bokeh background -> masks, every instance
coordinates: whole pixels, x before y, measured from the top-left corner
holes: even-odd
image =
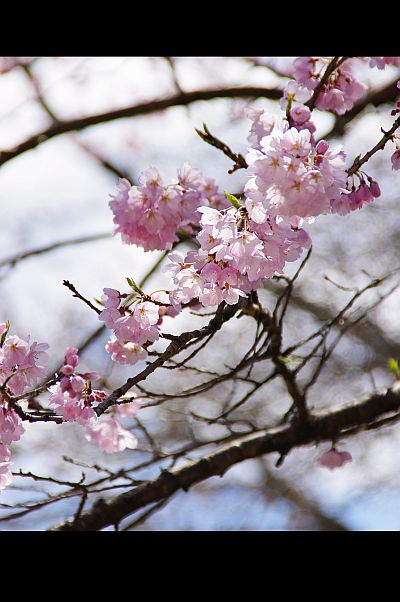
[[[203,142],[194,131],[204,123],[237,152],[246,153],[250,123],[244,112],[248,105],[279,111],[279,103],[265,98],[249,99],[217,98],[135,117],[116,120],[52,138],[0,167],[1,236],[0,241],[0,322],[11,320],[12,332],[50,343],[49,373],[60,365],[67,346],[81,346],[101,325],[94,314],[61,284],[68,278],[87,298],[100,297],[103,286],[126,289],[126,276],[132,276],[138,283],[162,253],[146,253],[112,236],[112,216],[107,203],[118,178],[106,161],[135,181],[144,168],[156,166],[166,181],[174,181],[177,169],[186,161],[216,179],[221,188],[233,193],[242,190],[246,175],[240,171],[229,176],[230,162],[220,153]],[[340,446],[351,452],[354,462],[332,472],[318,466],[317,459],[328,446],[293,449],[279,469],[275,468],[276,454],[236,465],[221,479],[211,478],[185,493],[181,492],[135,529],[160,530],[292,530],[303,529],[400,530],[400,430],[397,425],[351,437]],[[28,57],[22,61],[0,56],[0,149],[7,150],[49,126],[54,118],[69,120],[198,89],[256,86],[283,89],[292,59],[288,57]],[[343,306],[352,294],[333,285],[325,275],[347,288],[358,287],[400,265],[399,230],[399,179],[390,167],[390,147],[374,156],[365,171],[379,181],[383,195],[371,205],[348,216],[324,216],[308,227],[313,243],[313,254],[297,285],[284,330],[288,342],[304,337]],[[309,398],[316,410],[356,400],[393,383],[387,364],[389,357],[400,359],[399,291],[395,291],[343,338]],[[62,459],[68,455],[83,464],[114,468],[138,465],[147,457],[144,433],[132,422],[127,422],[140,441],[139,449],[109,456],[86,441],[78,425],[31,424],[21,441],[12,445],[14,470],[78,481],[82,468]],[[227,401],[239,398],[245,389],[238,381],[223,384],[196,398],[170,400],[161,406],[142,410],[140,420],[163,449],[177,449],[189,442],[193,434],[207,442],[226,435],[226,427],[197,421],[190,412],[215,417]],[[26,515],[6,519],[15,505],[42,499],[46,493],[60,488],[16,476],[12,485],[0,495],[0,530],[42,530],[72,516],[80,499],[68,498]],[[205,369],[233,365],[254,338],[254,324],[249,318],[227,324],[207,349],[196,357],[196,365]],[[392,122],[389,103],[378,107],[368,106],[346,127],[343,137],[331,142],[343,144],[350,161],[373,146]],[[248,419],[259,425],[271,424],[291,405],[280,382],[272,382],[236,413],[238,433]],[[104,373],[107,387],[117,386],[142,365],[127,369],[111,364],[104,348],[107,332],[86,344],[81,365]],[[199,374],[159,370],[149,381],[149,388],[173,392],[197,382]],[[383,72],[360,65],[360,76],[372,89],[380,89],[399,75],[393,66]],[[168,320],[168,332],[177,332],[203,324],[208,320],[185,313],[174,321]],[[318,138],[331,130],[335,117],[314,111]],[[71,240],[67,245],[9,263],[5,260],[32,250]],[[167,286],[168,280],[159,270],[147,281],[147,292]],[[260,296],[266,308],[272,305],[281,285],[271,283]],[[159,475],[160,464],[137,472],[137,478],[146,479]],[[362,297],[357,312],[373,303],[379,293],[375,291]],[[261,377],[270,368],[261,364],[255,367],[253,377]],[[94,240],[71,244],[74,240],[89,237]],[[116,491],[101,493],[106,498]],[[287,268],[291,274],[298,264]]]

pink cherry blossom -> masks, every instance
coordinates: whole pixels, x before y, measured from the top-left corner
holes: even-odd
[[[400,168],[400,149],[397,149],[391,156],[392,169],[395,170],[399,170]]]
[[[34,342],[30,344],[30,336],[23,339],[15,335],[10,335],[5,338],[3,346],[0,349],[0,382],[4,383],[7,379],[7,387],[13,395],[20,395],[25,391],[27,387],[34,387],[38,382],[46,373],[45,365],[47,361],[47,355],[46,351],[49,347],[47,343],[40,343]]]
[[[141,407],[140,401],[137,400],[126,403],[116,405],[116,413],[123,417],[130,418],[136,417]]]
[[[385,69],[386,65],[391,65],[400,66],[400,57],[370,57],[369,65],[372,69],[372,67],[376,67],[381,70]]]
[[[347,175],[345,168],[345,156],[341,146],[331,149],[326,141],[321,141],[314,149],[309,130],[305,129],[299,132],[296,128],[290,128],[282,122],[281,127],[275,127],[271,134],[262,139],[260,151],[250,150],[247,159],[249,166],[248,171],[250,178],[245,187],[246,199],[245,206],[254,222],[263,223],[268,216],[304,217],[314,217],[331,211],[331,202],[338,199],[346,189]]]
[[[319,110],[329,110],[341,115],[352,109],[354,105],[365,93],[367,86],[361,82],[354,76],[353,71],[356,60],[352,59],[347,59],[333,71],[323,86],[316,98],[315,105]],[[331,61],[331,57],[300,57],[294,61],[294,77],[296,81],[310,90],[314,90],[318,85],[326,70]]]
[[[136,318],[139,329],[147,329],[151,326],[157,324],[159,317],[159,309],[157,305],[151,302],[142,302],[136,305],[134,309],[134,317]]]
[[[323,453],[318,460],[318,463],[322,466],[328,468],[332,470],[336,468],[342,467],[346,463],[352,461],[352,457],[350,453],[346,451],[338,451],[333,448]]]
[[[132,342],[121,343],[113,336],[106,345],[106,350],[111,356],[112,360],[119,363],[132,365],[136,363],[140,360],[146,359],[147,353],[145,349],[139,345]]]
[[[7,446],[0,442],[0,491],[5,488],[11,483],[12,479],[12,474],[10,470],[9,471],[10,463],[11,453]]]
[[[64,364],[61,370],[62,378],[55,384],[49,387],[49,404],[67,421],[74,421],[84,425],[97,420],[97,416],[92,406],[93,403],[101,401],[106,395],[104,391],[92,390],[91,381],[99,378],[99,375],[95,372],[80,373],[75,370],[79,362],[78,348],[71,347],[67,349],[64,360]]]
[[[0,443],[0,463],[9,461],[11,456],[11,453],[7,446],[2,443]]]
[[[4,445],[9,445],[13,442],[19,440],[25,431],[22,420],[15,411],[14,409],[10,407],[6,408],[5,405],[0,405],[0,443]]]
[[[126,449],[135,449],[138,444],[137,438],[131,433],[122,427],[122,426],[116,418],[112,416],[107,416],[96,422],[87,426],[86,431],[86,439],[92,443],[96,444],[103,450],[108,453],[113,453],[120,452]]]
[[[184,257],[171,254],[172,265],[170,271],[175,289],[169,293],[171,302],[187,303],[197,298],[203,306],[217,305],[223,301],[229,304],[236,304],[240,297],[245,297],[252,290],[256,290],[260,285],[263,278],[270,278],[283,269],[286,261],[294,261],[299,257],[303,249],[310,245],[310,239],[296,220],[284,222],[282,218],[277,219],[264,212],[262,219],[247,210],[248,203],[245,207],[228,209],[220,211],[210,208],[200,207],[199,211],[202,215],[200,222],[202,228],[197,237],[202,247],[196,252],[191,251]],[[251,217],[258,217],[256,222]]]
[[[103,302],[104,307],[112,309],[118,308],[120,303],[121,298],[120,293],[118,290],[110,288],[103,288],[103,294],[101,298],[102,304]]]
[[[0,462],[0,492],[8,486],[12,481],[12,474],[9,468],[10,464],[9,462]]]
[[[219,192],[215,182],[210,178],[204,178],[198,170],[185,163],[182,168],[178,169],[178,182],[168,186],[164,184],[159,173],[154,167],[143,172],[139,178],[140,186],[131,186],[127,179],[120,180],[117,186],[118,192],[111,200],[109,204],[114,215],[115,233],[120,233],[124,243],[137,245],[146,250],[160,250],[171,249],[173,243],[178,240],[177,232],[180,227],[187,227],[189,231],[199,221],[195,210],[201,205],[215,204],[219,206],[226,206],[227,202],[223,194]],[[108,308],[117,307],[115,293],[112,293],[111,301],[106,301]]]

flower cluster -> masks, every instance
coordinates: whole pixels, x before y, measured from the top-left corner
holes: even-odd
[[[289,123],[299,131],[306,129],[312,134],[315,132],[316,128],[314,124],[311,120],[311,110],[305,103],[311,99],[312,91],[300,84],[295,80],[289,80],[284,88],[283,95],[280,101],[280,108],[285,111]]]
[[[135,449],[138,444],[137,438],[130,432],[122,427],[120,423],[115,417],[110,415],[103,418],[96,423],[93,423],[87,426],[86,431],[86,439],[92,443],[97,445],[104,451],[108,453],[113,453],[120,452],[126,449]]]
[[[400,66],[400,57],[368,57],[370,58],[369,63],[370,68],[376,67],[381,70],[384,70],[387,65],[389,65]]]
[[[161,320],[160,306],[151,301],[145,301],[138,297],[134,302],[130,302],[132,296],[129,296],[126,302],[121,305],[122,298],[127,297],[115,289],[103,288],[102,304],[106,307],[99,315],[99,319],[104,322],[107,327],[113,330],[114,334],[106,345],[106,349],[114,361],[123,364],[135,364],[138,360],[147,358],[146,345],[155,341],[159,338],[159,324]]]
[[[336,69],[332,73],[324,84],[316,100],[315,105],[318,109],[332,111],[339,115],[342,115],[353,108],[354,104],[363,96],[367,87],[354,76],[353,71],[354,60],[348,58]],[[294,70],[293,75],[296,81],[309,90],[315,90],[324,74],[326,69],[332,60],[325,57],[299,57],[294,62]]]
[[[60,381],[49,387],[49,402],[62,417],[67,421],[75,421],[83,425],[87,425],[98,418],[92,406],[93,403],[102,401],[106,395],[105,391],[96,390],[92,390],[91,381],[99,379],[99,375],[95,372],[85,373],[79,373],[75,370],[79,362],[78,349],[73,347],[67,349],[64,360],[64,364],[61,369],[62,376]]]
[[[15,411],[1,395],[0,398],[0,491],[10,484],[12,477],[11,473],[9,469],[10,465],[11,452],[8,446],[14,441],[18,441],[25,431],[21,419]]]
[[[360,176],[360,182],[358,186],[353,185],[350,191],[342,193],[339,198],[337,198],[331,201],[331,212],[341,215],[346,215],[351,212],[361,208],[366,204],[370,203],[381,194],[378,182],[374,181],[370,176],[366,176],[366,180],[363,176]]]
[[[105,391],[92,389],[91,381],[100,378],[96,372],[84,373],[75,372],[79,362],[78,349],[72,347],[67,349],[63,366],[61,370],[62,378],[57,384],[50,387],[49,402],[55,409],[67,421],[77,422],[85,427],[85,435],[87,440],[109,453],[120,452],[127,448],[135,449],[138,443],[136,437],[122,426],[114,415],[106,415],[99,420],[92,404],[100,403],[106,396]],[[136,403],[130,415],[136,415],[139,407]],[[123,409],[120,414],[124,415]]]
[[[393,170],[400,170],[400,136],[395,134],[393,137],[393,141],[395,145],[395,150],[391,156],[391,162]],[[391,113],[394,116],[400,113],[400,100],[396,101],[395,109],[392,110]],[[400,88],[400,79],[397,83],[397,88]]]
[[[101,419],[96,423],[90,423],[86,428],[86,439],[92,443],[96,444],[104,451],[108,453],[113,453],[120,452],[126,449],[136,449],[138,444],[137,438],[129,431],[123,428],[116,415],[126,418],[131,418],[136,416],[140,408],[140,404],[137,400],[129,403],[125,403],[117,406],[113,412],[113,415],[108,415]]]
[[[282,120],[273,127],[270,133],[260,140],[260,150],[250,149],[247,159],[250,178],[245,187],[245,193],[249,200],[245,203],[251,217],[258,223],[264,223],[268,216],[284,216],[290,218],[300,218],[313,217],[326,213],[330,213],[331,201],[339,198],[342,192],[346,191],[347,174],[345,170],[345,155],[341,146],[331,149],[328,143],[323,140],[314,145],[310,131],[306,129],[300,131],[290,126]]]
[[[22,338],[15,335],[8,335],[9,325],[3,322],[0,326],[1,345],[0,350],[0,385],[7,383],[8,388],[12,395],[21,395],[27,387],[34,387],[45,374],[45,364],[47,360],[47,355],[46,351],[49,346],[47,343],[30,342],[30,337]]]
[[[26,391],[27,387],[34,387],[45,373],[45,364],[47,360],[47,354],[48,344],[44,343],[30,342],[30,337],[22,338],[15,335],[8,335],[10,323],[0,323],[0,385],[4,388],[0,395],[0,490],[7,486],[11,481],[11,474],[9,470],[11,454],[8,446],[12,443],[19,440],[25,431],[22,420],[10,403],[10,396],[20,396]]]
[[[195,211],[199,205],[226,206],[226,199],[219,191],[214,181],[210,178],[204,178],[198,170],[186,163],[177,171],[178,179],[177,184],[165,185],[157,169],[151,168],[144,171],[139,178],[140,186],[132,186],[127,179],[120,180],[118,184],[118,193],[112,199],[109,204],[114,215],[115,233],[120,233],[123,243],[140,245],[145,251],[171,249],[173,242],[178,241],[177,230],[185,226],[189,231],[199,221]]]
[[[197,210],[203,214],[200,221],[202,228],[197,237],[201,247],[198,252],[191,251],[184,256],[178,252],[169,255],[170,263],[167,267],[168,274],[172,277],[175,289],[170,292],[170,302],[177,305],[189,302],[193,299],[198,299],[203,306],[216,305],[224,301],[228,304],[236,304],[240,296],[245,297],[250,291],[259,288],[262,278],[271,278],[277,271],[281,271],[287,261],[293,261],[299,257],[303,249],[311,244],[307,233],[296,225],[274,218],[265,219],[263,223],[258,222],[251,216],[247,206],[220,211],[207,207],[202,207]]]
[[[11,453],[7,446],[1,443],[0,444],[0,491],[6,487],[11,483],[12,479],[12,475],[10,470],[10,466],[11,462],[10,461]]]

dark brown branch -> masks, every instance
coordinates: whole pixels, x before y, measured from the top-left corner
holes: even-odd
[[[174,106],[185,106],[200,100],[211,100],[217,98],[252,98],[263,97],[276,100],[282,96],[281,90],[250,86],[248,87],[240,87],[222,88],[192,91],[178,94],[158,100],[148,101],[120,109],[76,119],[59,122],[55,124],[19,144],[12,149],[0,151],[0,166],[10,160],[52,138],[59,135],[74,131],[78,131],[90,126],[108,122],[113,120],[137,116],[161,111]]]
[[[320,81],[315,89],[311,98],[306,104],[311,110],[313,109],[320,93],[327,82],[329,78],[332,74],[348,57],[334,57],[327,67]]]
[[[352,166],[347,170],[348,175],[350,176],[357,172],[361,167],[364,164],[377,152],[380,150],[383,150],[388,141],[392,139],[394,133],[400,126],[400,115],[395,121],[393,125],[387,133],[382,130],[384,134],[380,141],[369,151],[362,157],[358,158],[354,161]]]
[[[108,233],[103,233],[79,237],[77,238],[53,243],[40,247],[10,256],[0,261],[0,268],[1,268],[7,265],[14,267],[17,263],[30,257],[46,253],[59,248],[100,240],[111,237],[111,233],[107,232]]]
[[[146,484],[139,486],[108,501],[96,504],[73,524],[69,520],[53,529],[60,531],[78,530],[87,531],[99,530],[119,522],[125,517],[150,504],[167,498],[180,489],[187,491],[195,484],[214,476],[222,476],[232,466],[245,460],[276,452],[282,455],[297,447],[339,438],[371,425],[377,419],[388,413],[398,412],[400,408],[400,394],[398,389],[393,388],[364,400],[328,412],[312,415],[306,423],[293,422],[287,425],[238,438],[232,443],[181,469],[162,472],[160,476]]]
[[[238,304],[226,306],[222,303],[219,307],[214,318],[203,328],[185,332],[178,336],[173,335],[169,335],[168,338],[172,339],[166,350],[160,356],[137,375],[128,379],[125,384],[115,390],[96,407],[95,410],[98,416],[104,413],[111,405],[115,405],[121,397],[125,395],[130,389],[138,383],[144,380],[158,368],[171,358],[181,352],[191,341],[195,340],[199,341],[220,329],[226,321],[232,318],[245,302],[241,300]]]
[[[99,315],[102,312],[98,308],[94,306],[91,302],[80,294],[77,290],[74,285],[67,280],[64,280],[62,284],[68,288],[73,294],[73,296],[78,298],[84,302],[86,304]]]
[[[244,157],[240,154],[234,153],[228,145],[216,137],[210,132],[205,123],[203,123],[204,132],[196,128],[194,129],[200,137],[208,144],[222,151],[227,157],[231,159],[234,163],[233,167],[227,172],[231,174],[237,170],[242,168],[246,169],[248,165]]]

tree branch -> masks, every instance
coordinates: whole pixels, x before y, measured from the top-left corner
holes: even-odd
[[[156,479],[117,496],[110,501],[100,500],[74,523],[69,520],[51,530],[66,531],[74,530],[89,531],[100,530],[108,526],[118,523],[125,517],[153,502],[164,500],[180,489],[187,491],[195,484],[214,476],[222,476],[232,466],[246,460],[274,452],[286,455],[292,448],[334,439],[354,433],[370,425],[378,418],[390,412],[397,412],[400,408],[400,391],[394,387],[381,394],[374,395],[362,401],[327,412],[312,415],[306,423],[295,421],[288,425],[245,436],[183,468],[163,472]]]
[[[67,121],[63,121],[53,124],[48,128],[17,145],[13,149],[0,151],[0,166],[12,159],[54,137],[69,132],[82,130],[87,127],[118,119],[132,117],[161,111],[174,106],[185,106],[200,100],[209,100],[217,98],[250,98],[263,97],[276,100],[280,98],[282,94],[281,90],[259,87],[233,87],[215,89],[199,90],[181,93],[162,99],[144,102],[120,109]]]

